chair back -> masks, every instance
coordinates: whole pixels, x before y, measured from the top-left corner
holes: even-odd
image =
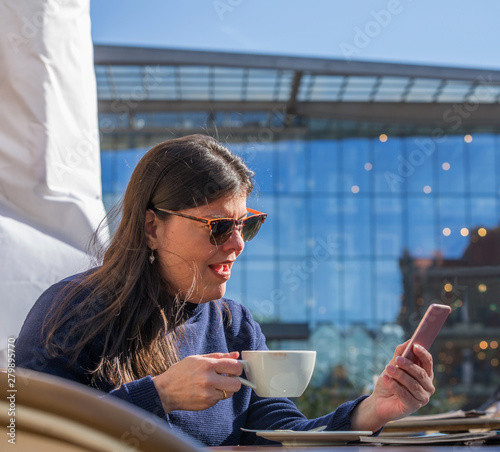
[[[0,422],[7,427],[7,440],[16,445],[16,451],[57,452],[89,451],[110,452],[199,452],[203,446],[190,438],[181,436],[170,429],[165,421],[150,413],[122,400],[112,397],[104,397],[103,393],[81,384],[47,374],[17,368],[11,375],[5,370],[0,371],[0,392],[5,395],[0,399]]]

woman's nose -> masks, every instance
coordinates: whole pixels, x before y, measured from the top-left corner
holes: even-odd
[[[233,249],[239,254],[243,251],[245,244],[244,240],[243,239],[242,231],[243,225],[239,225],[237,226],[236,226],[232,233],[230,237],[223,245]]]

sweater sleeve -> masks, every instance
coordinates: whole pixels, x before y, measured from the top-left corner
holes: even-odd
[[[110,391],[109,395],[120,398],[164,419],[166,418],[166,416],[158,393],[155,387],[151,376],[147,376],[147,377],[127,383],[114,390]]]
[[[63,356],[53,357],[49,355],[44,347],[39,344],[37,335],[30,335],[25,332],[18,339],[16,343],[16,351],[19,350],[18,366],[24,368],[50,374],[90,386],[92,386],[90,376],[85,366],[90,362],[87,355],[83,354],[77,362],[71,363],[67,356]],[[125,384],[116,389],[109,383],[104,382],[96,388],[105,393],[104,397],[114,396],[123,399],[164,419],[166,418],[159,395],[154,385],[152,377],[148,376]]]
[[[252,393],[252,400],[248,414],[247,423],[248,428],[253,429],[288,429],[302,431],[326,425],[326,430],[331,431],[346,431],[351,429],[351,423],[350,418],[353,411],[359,403],[363,401],[367,396],[362,396],[353,401],[347,402],[339,406],[335,411],[315,419],[308,419],[301,413],[290,399],[284,398],[260,398]]]

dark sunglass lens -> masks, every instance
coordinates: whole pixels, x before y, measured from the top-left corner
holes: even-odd
[[[257,215],[248,218],[245,220],[244,225],[242,230],[243,234],[243,239],[247,242],[251,240],[255,237],[259,230],[261,226],[262,222],[262,217]]]
[[[222,220],[216,221],[211,223],[212,227],[211,226],[211,231],[210,242],[215,245],[219,245],[223,243],[228,240],[232,233],[234,229],[234,221],[230,220]]]

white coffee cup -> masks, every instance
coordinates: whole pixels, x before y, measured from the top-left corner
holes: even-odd
[[[311,378],[314,368],[316,357],[316,351],[280,351],[259,350],[255,351],[242,351],[242,363],[248,380],[240,377],[236,377],[243,384],[252,388],[259,397],[298,397],[302,395],[306,388]]]

